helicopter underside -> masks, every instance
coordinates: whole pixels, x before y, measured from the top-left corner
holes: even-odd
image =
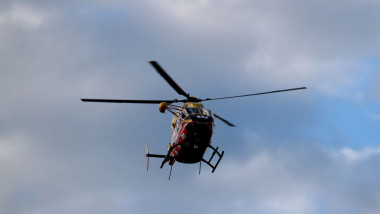
[[[183,163],[196,163],[202,160],[204,154],[206,150],[210,145],[213,132],[213,127],[212,123],[190,122],[183,122],[183,127],[177,135],[178,137],[173,147],[174,147],[170,155],[177,161]]]

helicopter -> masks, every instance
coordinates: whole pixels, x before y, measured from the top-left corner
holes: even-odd
[[[224,151],[218,151],[219,147],[215,147],[211,145],[215,127],[214,120],[218,119],[229,126],[234,127],[235,125],[218,115],[214,113],[209,109],[205,108],[202,102],[207,101],[245,97],[284,92],[306,89],[306,87],[293,88],[280,90],[226,97],[212,98],[206,98],[202,99],[192,96],[184,91],[167,73],[156,61],[148,61],[167,83],[180,95],[185,97],[184,99],[162,100],[136,100],[114,99],[93,99],[81,98],[83,102],[121,103],[144,104],[158,104],[159,112],[164,113],[167,111],[174,115],[171,124],[172,134],[166,155],[149,153],[148,142],[146,144],[147,170],[149,169],[149,158],[162,158],[161,169],[167,162],[170,167],[169,181],[171,176],[173,164],[176,162],[188,164],[192,164],[199,163],[199,175],[201,172],[201,163],[203,162],[212,168],[212,174],[216,170],[224,154]],[[212,150],[211,158],[204,158],[207,148]],[[183,103],[183,105],[174,105],[174,103]],[[213,158],[217,158],[215,162]]]

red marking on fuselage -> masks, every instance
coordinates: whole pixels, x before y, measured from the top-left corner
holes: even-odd
[[[169,155],[175,158],[180,154],[181,149],[181,145],[178,145],[184,143],[189,133],[187,129],[186,130],[186,126],[188,122],[182,122],[180,126],[182,127],[180,129],[176,127],[176,129],[173,133],[172,139],[171,143],[170,143],[172,147],[175,147],[171,153]]]

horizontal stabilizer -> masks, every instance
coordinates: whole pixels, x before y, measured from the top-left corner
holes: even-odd
[[[152,154],[146,154],[146,157],[162,158],[165,158],[166,156],[166,155]]]

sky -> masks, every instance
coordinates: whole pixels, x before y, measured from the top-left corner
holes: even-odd
[[[148,0],[90,0],[46,1],[5,0],[0,3],[0,213],[18,214],[111,213],[228,213],[287,214],[356,213],[371,214],[380,213],[380,94],[380,0],[303,1],[299,0],[219,0],[152,1]],[[151,153],[165,154],[171,135],[170,123],[172,115],[158,113],[158,105],[145,105],[82,103],[79,98],[137,99],[170,99],[181,98],[157,73],[147,62],[155,59],[187,93],[202,98],[230,96],[305,86],[309,89],[278,94],[205,102],[206,107],[238,126],[232,128],[217,120],[212,144],[225,151],[225,155],[214,173],[204,164],[198,176],[198,165],[174,164],[172,178],[168,181],[169,167],[159,168],[161,161],[150,159],[150,171],[146,171],[145,144],[148,140]]]

